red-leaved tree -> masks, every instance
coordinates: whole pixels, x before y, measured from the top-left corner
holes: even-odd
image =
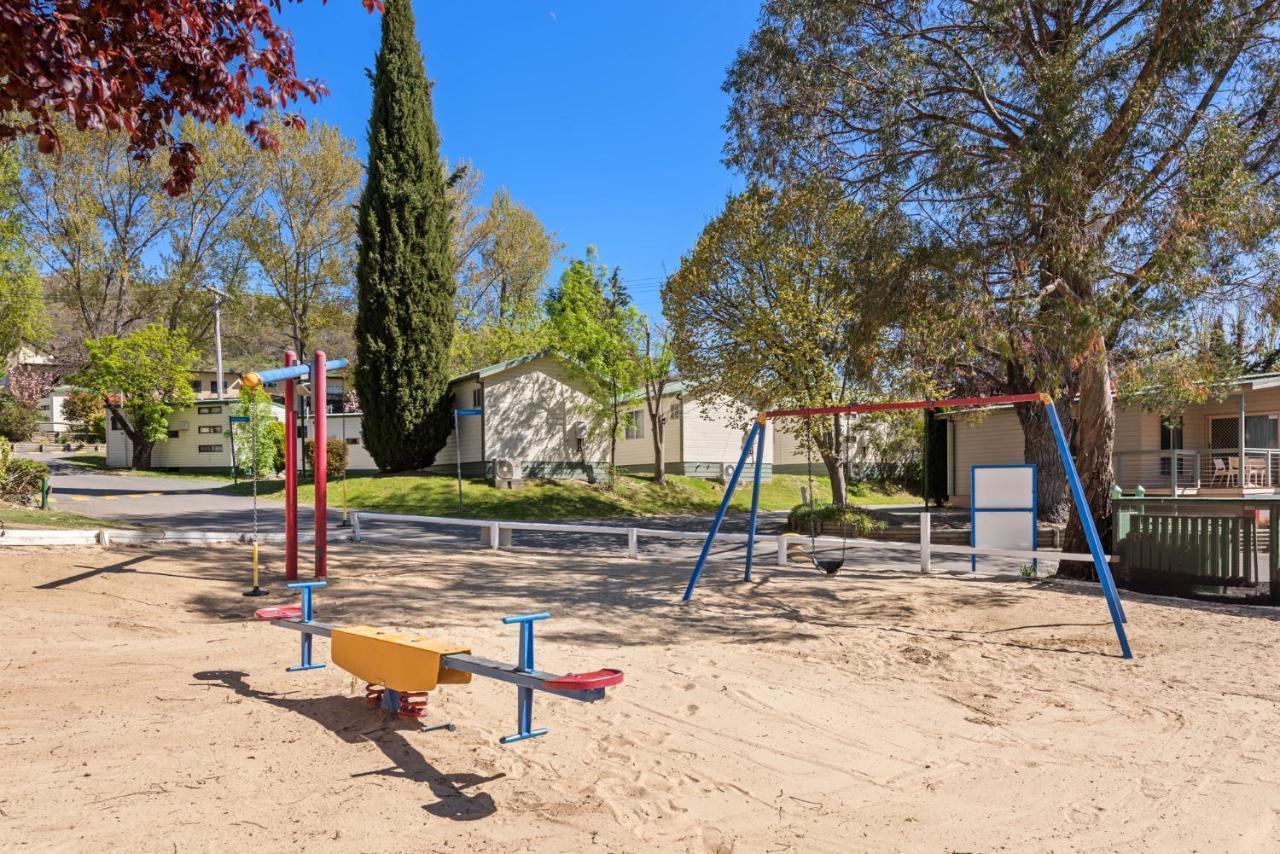
[[[168,147],[171,176],[165,187],[174,196],[189,190],[200,158],[192,146],[175,138],[171,130],[178,115],[216,124],[248,116],[246,131],[260,145],[271,149],[277,141],[255,115],[259,110],[280,109],[305,97],[314,103],[326,90],[320,82],[297,77],[292,38],[273,18],[286,0],[225,0],[219,3],[184,0],[0,0],[0,141],[32,133],[45,153],[57,150],[59,142],[53,119],[66,114],[80,130],[104,128],[127,131],[134,155],[145,159],[157,148]],[[382,0],[362,0],[365,9],[382,11]],[[302,119],[294,115],[289,122],[300,126]]]

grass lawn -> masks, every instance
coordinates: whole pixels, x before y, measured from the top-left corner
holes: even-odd
[[[19,507],[5,503],[0,503],[0,521],[4,526],[15,529],[96,529],[105,528],[112,529],[133,528],[137,526],[113,520],[105,520],[74,513],[54,510],[44,511],[37,508]]]
[[[464,510],[459,511],[456,479],[445,475],[417,474],[391,475],[355,474],[347,479],[348,506],[364,510],[422,515],[455,516],[508,520],[543,520],[569,518],[607,518],[715,512],[724,494],[721,485],[697,478],[669,475],[661,486],[644,477],[622,476],[612,489],[580,482],[536,481],[519,490],[497,490],[482,480],[463,480]],[[806,476],[780,475],[761,485],[760,508],[767,510],[788,510],[800,502],[800,488],[808,483]],[[850,496],[859,505],[908,502],[919,499],[908,494],[880,492],[863,488],[867,496]],[[731,508],[742,513],[749,510],[751,495],[750,483],[739,484]],[[266,481],[259,484],[259,496],[283,499],[283,481]],[[329,506],[342,507],[343,486],[340,479],[329,482]],[[819,502],[830,496],[826,478],[814,478]],[[223,492],[245,495],[250,493],[250,483],[224,487]],[[314,494],[311,484],[300,487],[300,501],[311,504]]]
[[[233,480],[228,472],[216,473],[206,469],[181,469],[177,471],[155,471],[113,468],[107,467],[105,455],[95,454],[79,454],[63,458],[64,462],[91,469],[107,474],[164,478],[197,479],[223,482]]]

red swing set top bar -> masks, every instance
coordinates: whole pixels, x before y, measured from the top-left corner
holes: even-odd
[[[786,417],[798,417],[833,414],[846,414],[885,411],[986,406],[1022,403],[1052,403],[1051,398],[1047,394],[1039,393],[932,400],[858,404],[767,411],[762,414],[767,419]]]

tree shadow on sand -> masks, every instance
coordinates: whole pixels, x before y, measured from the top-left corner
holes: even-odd
[[[243,697],[263,702],[313,720],[349,744],[374,743],[393,764],[390,768],[352,774],[352,778],[373,775],[400,777],[428,785],[438,801],[422,807],[431,815],[457,821],[473,821],[483,819],[495,813],[497,808],[491,795],[484,791],[468,794],[462,790],[502,778],[504,774],[485,776],[470,773],[446,774],[430,764],[402,733],[386,724],[370,732],[359,730],[352,718],[352,707],[358,700],[341,696],[294,700],[252,688],[245,680],[247,673],[233,670],[210,670],[193,673],[195,684],[228,689]]]

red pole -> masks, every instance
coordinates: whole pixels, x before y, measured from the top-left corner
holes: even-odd
[[[298,458],[297,435],[297,417],[294,380],[290,379],[285,381],[285,486],[286,513],[285,526],[285,580],[296,580],[298,576],[297,480]],[[287,368],[297,363],[297,355],[292,351],[286,351],[284,355],[284,364]]]
[[[977,407],[1031,402],[1050,403],[1051,399],[1045,394],[1032,393],[981,397],[957,398],[937,400],[904,401],[869,404],[856,404],[769,411],[763,414],[768,418],[811,416],[829,414],[846,414],[870,412],[941,408],[954,408]]]
[[[314,451],[313,468],[314,472],[315,556],[315,578],[327,577],[327,416],[326,363],[325,352],[316,350],[312,370],[312,407],[314,415]]]

